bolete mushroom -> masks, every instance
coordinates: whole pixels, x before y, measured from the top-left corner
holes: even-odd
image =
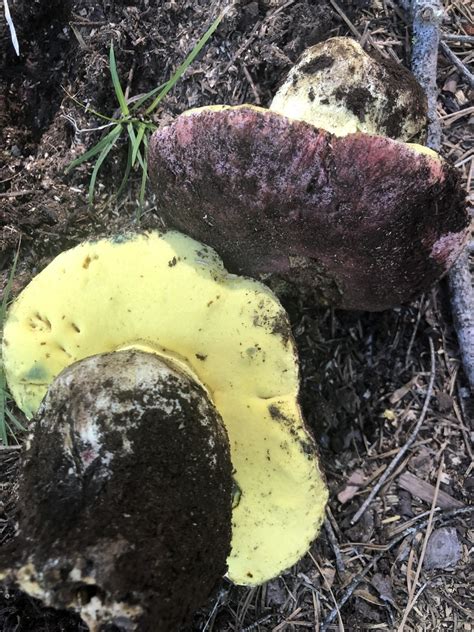
[[[226,535],[232,526],[232,547],[227,560],[229,578],[239,584],[261,584],[296,562],[305,553],[321,526],[327,494],[318,466],[314,442],[304,423],[298,401],[298,362],[286,314],[270,290],[258,282],[228,274],[214,250],[178,233],[153,233],[85,243],[61,254],[31,282],[11,307],[4,329],[3,356],[8,385],[17,403],[37,427],[23,476],[19,542],[25,545],[11,565],[7,551],[0,556],[0,568],[27,591],[57,607],[72,606],[73,587],[86,584],[87,605],[75,604],[88,622],[94,615],[102,622],[122,615],[141,622],[155,620],[153,631],[170,629],[155,623],[176,616],[178,605],[186,614],[196,603],[183,603],[179,574],[199,560],[187,580],[196,582],[210,546],[219,545],[195,599],[200,600],[222,570],[222,552],[226,550]],[[142,552],[140,543],[166,536],[183,538],[183,547],[170,546],[170,557],[161,565],[159,544]],[[226,454],[220,418],[227,433],[233,471],[233,493],[229,491]],[[175,509],[180,515],[174,530],[171,507],[161,520],[160,511],[182,495]],[[72,515],[64,527],[49,528],[65,509]],[[136,575],[135,563],[149,555],[151,565]],[[111,521],[103,536],[97,528],[109,510]],[[199,427],[185,439],[192,418]],[[208,502],[216,489],[215,508]],[[204,509],[196,510],[203,492]],[[186,548],[194,538],[197,551]],[[62,572],[53,574],[57,559]],[[186,462],[197,475],[187,473]],[[112,555],[116,566],[106,565]],[[210,519],[204,535],[207,511]]]
[[[317,294],[322,302],[349,309],[383,310],[413,299],[447,271],[462,250],[469,231],[464,196],[457,171],[434,152],[422,146],[388,138],[384,134],[395,129],[401,139],[423,137],[425,100],[413,79],[407,96],[395,79],[398,71],[404,80],[408,73],[367,56],[355,43],[338,38],[308,50],[279,91],[270,110],[250,105],[236,106],[211,106],[188,111],[153,135],[150,146],[150,173],[155,184],[159,213],[168,226],[174,227],[215,248],[230,271],[263,279],[278,291],[291,286]],[[414,111],[405,123],[394,124],[394,113],[401,117],[408,107]],[[350,77],[351,73],[365,83],[358,87]],[[355,99],[364,89],[365,99]]]
[[[278,90],[269,109],[295,119],[302,120],[340,136],[358,132],[382,136],[407,142],[424,142],[426,135],[427,111],[427,100],[424,92],[409,69],[375,52],[367,53],[355,40],[345,37],[334,37],[306,50]]]
[[[130,350],[87,357],[65,368],[52,383],[36,417],[33,436],[24,459],[18,494],[19,535],[8,545],[0,548],[0,569],[24,591],[51,607],[76,609],[92,632],[102,629],[102,624],[113,623],[121,630],[145,630],[163,632],[180,629],[203,602],[226,571],[226,559],[230,551],[232,470],[227,436],[223,422],[203,387],[169,360],[141,351]]]

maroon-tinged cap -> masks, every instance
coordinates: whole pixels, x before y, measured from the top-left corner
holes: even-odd
[[[185,113],[153,135],[150,147],[149,165],[157,196],[159,213],[167,224],[215,248],[231,272],[267,279],[274,287],[280,282],[317,293],[323,301],[342,308],[379,311],[409,301],[428,288],[447,271],[460,252],[467,236],[468,217],[465,209],[464,196],[456,170],[430,150],[383,137],[359,133],[338,137],[313,126],[255,106],[213,106]]]

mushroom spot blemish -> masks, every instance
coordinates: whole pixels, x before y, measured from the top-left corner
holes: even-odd
[[[50,378],[50,376],[48,372],[43,365],[39,364],[34,364],[27,372],[24,379],[28,382],[38,382],[43,381]]]

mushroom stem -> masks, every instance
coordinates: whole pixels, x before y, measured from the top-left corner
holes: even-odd
[[[228,441],[222,419],[202,387],[170,361],[142,351],[129,350],[88,357],[66,368],[51,385],[36,418],[34,435],[26,451],[19,489],[18,537],[0,551],[1,574],[49,607],[76,609],[93,632],[110,622],[120,629],[163,632],[179,628],[205,600],[225,571],[231,536],[231,466]]]

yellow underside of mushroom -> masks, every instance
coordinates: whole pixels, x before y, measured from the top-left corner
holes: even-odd
[[[328,494],[320,474],[312,440],[305,428],[297,400],[299,387],[295,347],[288,335],[287,316],[278,301],[263,284],[228,274],[216,254],[210,249],[178,233],[151,234],[85,243],[58,256],[22,293],[10,309],[4,332],[3,357],[8,383],[15,400],[29,418],[35,414],[52,380],[68,365],[87,356],[134,346],[170,357],[183,365],[205,385],[226,424],[240,497],[234,509],[232,551],[229,560],[229,577],[238,584],[258,584],[275,576],[294,563],[304,554],[319,531]]]

